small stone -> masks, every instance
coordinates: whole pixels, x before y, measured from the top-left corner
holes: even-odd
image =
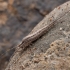
[[[62,26],[61,28],[60,26],[60,31],[63,30]]]
[[[8,3],[6,2],[0,2],[0,11],[3,11],[7,9]]]
[[[0,13],[0,25],[5,25],[8,19],[6,14],[4,14]]]

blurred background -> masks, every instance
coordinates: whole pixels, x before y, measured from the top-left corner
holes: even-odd
[[[51,12],[54,8],[62,4],[67,1],[70,1],[68,0],[0,0],[0,70],[4,70],[8,63],[11,55],[12,55],[15,50],[16,45],[17,45],[22,41],[23,37],[25,37],[33,28],[37,23],[38,25],[38,22],[42,20],[45,16],[46,15]],[[11,48],[15,47],[14,48],[14,49]]]

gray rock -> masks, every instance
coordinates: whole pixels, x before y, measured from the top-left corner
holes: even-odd
[[[44,56],[46,52],[49,48],[51,43],[56,40],[60,38],[65,38],[65,34],[64,36],[63,31],[64,31],[68,32],[70,29],[70,27],[67,26],[70,26],[70,1],[68,2],[67,2],[64,4],[60,6],[59,6],[56,8],[42,20],[32,31],[29,35],[35,32],[45,26],[48,25],[54,21],[56,22],[53,22],[57,24],[52,29],[48,31],[49,32],[45,34],[40,38],[34,42],[30,45],[28,47],[25,51],[22,52],[22,56],[21,54],[18,53],[20,52],[15,52],[8,65],[6,69],[4,70],[58,70],[56,69],[60,70],[64,70],[65,67],[65,70],[70,70],[70,67],[68,66],[69,64],[67,66],[67,61],[66,59],[66,64],[65,66],[64,59],[61,60],[61,64],[62,65],[58,64],[56,65],[57,62],[53,59],[54,60],[53,65],[51,65],[49,60],[48,58],[49,65],[46,63],[45,63],[43,58],[39,58],[41,57],[45,57]],[[62,29],[64,30],[60,30],[60,27],[64,28]],[[62,67],[59,67],[62,66],[63,65],[64,65],[63,69]],[[53,67],[54,63],[56,66]],[[48,68],[46,67],[51,66]],[[54,54],[55,53],[51,54],[54,55]],[[47,56],[50,57],[50,56],[51,55]],[[49,20],[52,19],[51,21]],[[39,62],[42,61],[44,62]],[[47,59],[46,57],[45,59]],[[61,65],[59,66],[57,65]],[[70,60],[70,57],[69,58]]]

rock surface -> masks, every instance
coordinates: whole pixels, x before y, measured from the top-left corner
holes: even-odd
[[[56,21],[53,23],[56,23],[56,25],[47,33],[36,41],[34,42],[30,45],[28,47],[22,54],[21,56],[19,53],[19,52],[14,53],[14,54],[9,63],[6,69],[4,70],[70,70],[70,1],[56,8],[48,15],[34,28],[30,34],[35,32],[39,29],[40,29],[45,26],[51,23],[54,21]]]
[[[61,4],[69,0],[56,0],[58,1],[54,0],[53,1],[51,0],[0,0],[0,70],[4,70],[3,68],[6,66],[9,61],[9,59],[14,51],[15,50],[15,46],[21,41],[23,37],[27,35],[38,22],[43,19],[43,17],[56,7]]]

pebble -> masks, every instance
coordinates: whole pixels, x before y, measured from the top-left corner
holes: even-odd
[[[62,26],[61,28],[60,26],[60,31],[63,30]]]
[[[0,11],[3,11],[7,9],[8,3],[6,2],[0,2]]]

